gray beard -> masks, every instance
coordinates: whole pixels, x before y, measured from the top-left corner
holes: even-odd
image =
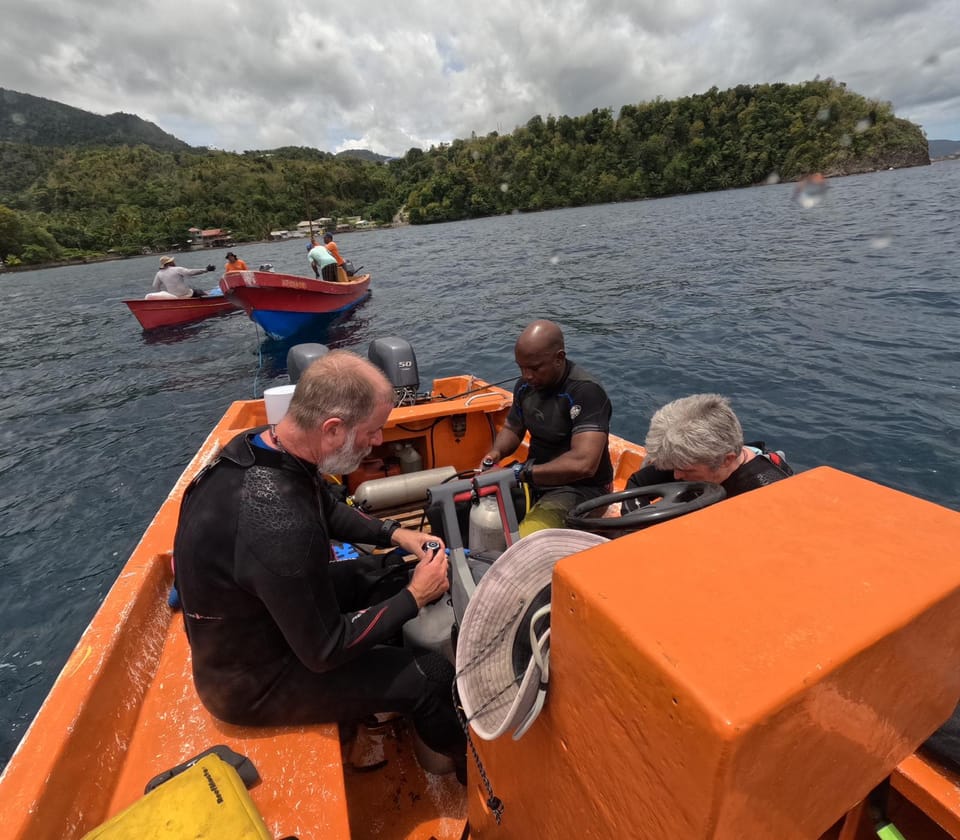
[[[356,435],[354,431],[349,435],[343,446],[338,450],[330,454],[316,465],[318,473],[332,475],[346,475],[357,469],[361,463],[371,452],[371,447],[367,447],[362,450],[355,449]]]

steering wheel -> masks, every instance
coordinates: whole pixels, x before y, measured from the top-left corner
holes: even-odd
[[[603,495],[586,501],[574,507],[567,515],[566,522],[569,527],[601,534],[609,532],[628,532],[672,519],[706,507],[725,498],[727,493],[721,485],[710,482],[685,482],[681,481],[631,488],[620,492]],[[643,505],[619,517],[595,517],[588,514],[612,504],[629,500],[646,501]]]

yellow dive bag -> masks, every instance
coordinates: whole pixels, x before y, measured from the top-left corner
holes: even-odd
[[[186,770],[164,782],[122,812],[84,836],[83,840],[182,840],[187,837],[199,840],[273,840],[236,770],[214,754],[208,754]]]

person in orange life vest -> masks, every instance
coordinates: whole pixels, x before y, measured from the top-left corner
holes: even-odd
[[[226,255],[226,261],[224,269],[224,273],[249,270],[248,267],[244,260],[238,258],[236,254],[232,252],[228,252]]]

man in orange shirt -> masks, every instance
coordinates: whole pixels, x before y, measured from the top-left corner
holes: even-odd
[[[347,270],[344,267],[345,261],[340,254],[337,246],[333,239],[332,234],[326,232],[323,236],[323,243],[327,250],[336,260],[338,271],[341,269]]]
[[[236,254],[232,252],[228,252],[226,255],[226,261],[224,271],[224,273],[249,270],[248,267],[244,260],[238,258]]]

